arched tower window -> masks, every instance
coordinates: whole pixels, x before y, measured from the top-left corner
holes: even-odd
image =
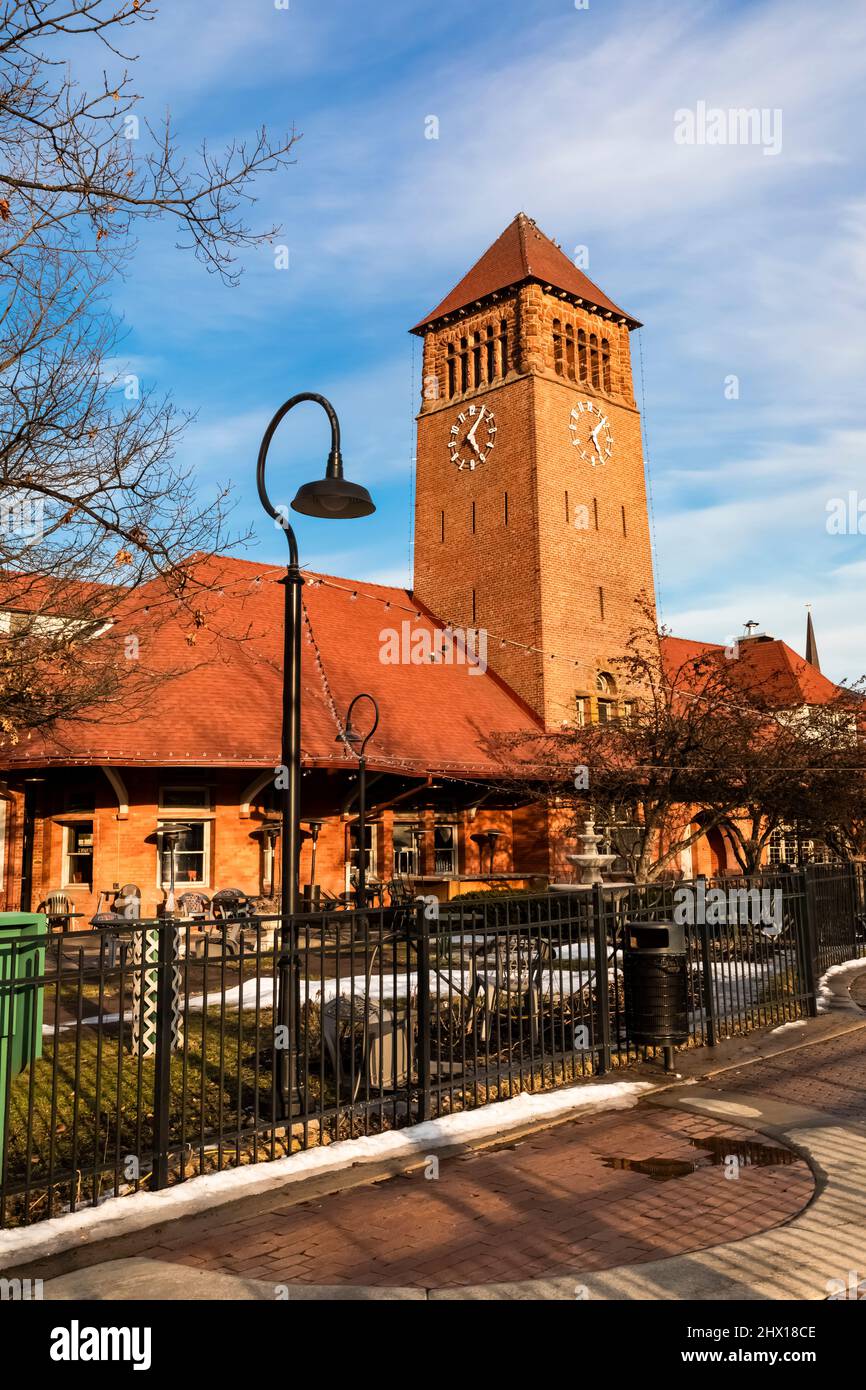
[[[603,389],[609,393],[611,389],[610,345],[607,339],[602,339],[601,347],[602,355],[601,359],[602,363],[602,379]]]
[[[586,336],[585,329],[578,329],[578,368],[579,378],[582,382],[587,380],[587,351]]]
[[[455,346],[452,341],[447,344],[446,358],[447,364],[447,387],[449,399],[455,396],[457,388],[456,381],[456,363]]]
[[[574,331],[573,326],[569,324],[566,327],[565,333],[566,345],[566,368],[569,379],[575,381],[575,354]]]
[[[487,369],[487,378],[488,382],[492,382],[496,374],[495,365],[495,336],[493,324],[488,324],[486,330],[486,347]]]
[[[507,320],[501,320],[499,330],[499,345],[500,373],[503,378],[507,375],[509,368],[509,350]]]
[[[599,347],[597,335],[591,333],[590,338],[590,372],[592,384],[597,387],[600,386]]]
[[[563,375],[563,349],[561,323],[560,319],[553,319],[553,343],[554,367],[557,374]]]
[[[466,392],[469,388],[469,360],[467,339],[463,336],[460,341],[460,376],[461,384],[460,388],[461,392]]]
[[[472,351],[473,385],[477,388],[483,384],[482,369],[482,356],[481,337],[480,332],[477,331],[472,334]]]

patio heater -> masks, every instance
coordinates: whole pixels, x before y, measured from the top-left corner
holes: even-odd
[[[359,801],[358,824],[359,846],[359,869],[356,905],[362,910],[366,906],[366,746],[378,727],[379,717],[379,707],[373,696],[362,692],[355,696],[349,705],[344,728],[337,737],[337,742],[343,742],[350,751],[357,750],[359,774]],[[369,701],[373,710],[373,722],[368,732],[364,735],[357,730],[352,721],[353,712],[358,702],[363,700]]]
[[[191,825],[179,822],[164,823],[157,828],[162,837],[163,847],[163,856],[167,845],[169,860],[169,876],[167,882],[163,875],[163,889],[166,893],[165,910],[166,915],[173,915],[176,908],[175,896],[176,876],[176,849],[178,841],[188,832],[192,829]]]
[[[324,823],[322,820],[310,819],[304,823],[308,828],[311,841],[311,855],[309,893],[309,903],[311,911],[319,905],[316,893],[316,868],[317,844],[320,832]]]
[[[268,880],[268,890],[266,896],[271,897],[276,897],[276,844],[281,832],[281,822],[275,821],[264,821],[259,829],[262,838],[262,842],[265,853],[265,862],[270,861],[270,870]]]
[[[289,556],[284,583],[284,636],[281,757],[281,924],[277,1018],[291,1040],[296,1036],[299,1019],[299,978],[293,919],[298,909],[298,876],[300,833],[301,732],[301,615],[303,577],[300,569],[297,542],[285,505],[274,507],[265,487],[265,464],[275,431],[286,415],[298,404],[309,401],[321,406],[327,416],[332,434],[324,478],[301,485],[290,507],[301,514],[326,519],[354,519],[370,515],[376,509],[365,487],[344,480],[338,416],[328,399],[316,393],[304,392],[290,397],[276,412],[263,435],[257,462],[257,490],[264,510],[286,534]],[[282,1118],[291,1114],[291,1070],[289,1049],[281,1049],[279,1085]]]

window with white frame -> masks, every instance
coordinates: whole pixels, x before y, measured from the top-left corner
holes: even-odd
[[[210,792],[208,786],[198,785],[169,785],[160,788],[159,809],[169,811],[206,811],[211,809]]]
[[[394,874],[416,876],[420,873],[420,828],[416,823],[394,822],[392,834]]]
[[[830,857],[825,845],[808,838],[799,838],[796,831],[788,827],[777,827],[771,834],[768,844],[768,860],[771,865],[786,865],[794,867],[808,863],[826,863]]]
[[[194,887],[207,887],[210,883],[210,821],[200,820],[186,825],[176,840],[174,849],[175,883],[179,889]],[[171,856],[169,842],[163,834],[165,827],[172,824],[171,820],[160,820],[158,828],[158,854],[157,883],[162,887],[171,883]]]
[[[63,879],[63,887],[80,886],[92,889],[93,883],[93,821],[78,821],[64,826]]]
[[[457,873],[458,865],[457,853],[458,843],[457,828],[456,824],[437,824],[434,828],[434,857],[436,874],[453,875]]]
[[[368,822],[365,826],[365,842],[366,854],[365,871],[368,878],[375,877],[377,870],[377,826]],[[350,827],[350,868],[351,872],[357,873],[359,866],[359,825],[355,821]]]

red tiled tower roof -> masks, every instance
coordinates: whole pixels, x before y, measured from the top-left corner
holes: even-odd
[[[547,285],[625,320],[630,327],[639,327],[640,323],[611,301],[600,288],[576,267],[553,241],[540,231],[534,221],[521,212],[436,308],[410,330],[419,334],[438,320],[497,292],[530,280]]]

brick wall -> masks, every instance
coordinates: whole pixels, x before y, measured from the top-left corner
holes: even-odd
[[[575,714],[575,694],[594,695],[596,672],[607,671],[639,619],[634,600],[643,592],[652,600],[654,591],[640,422],[634,399],[627,326],[567,303],[534,283],[522,286],[509,301],[427,334],[425,341],[425,380],[435,379],[437,395],[425,394],[418,420],[415,538],[415,593],[443,621],[489,631],[489,665],[552,727]],[[498,320],[505,312],[510,326],[511,358],[509,375],[462,392],[447,399],[447,346],[483,332],[491,314]],[[482,404],[496,417],[496,443],[483,464],[459,472],[449,456],[449,439],[460,414]],[[591,401],[607,415],[615,444],[608,464],[594,467],[580,458],[569,427],[571,410],[581,401]],[[608,343],[610,389],[568,377],[570,367],[578,377],[577,333]],[[575,354],[555,353],[554,326],[562,337],[570,327]]]

